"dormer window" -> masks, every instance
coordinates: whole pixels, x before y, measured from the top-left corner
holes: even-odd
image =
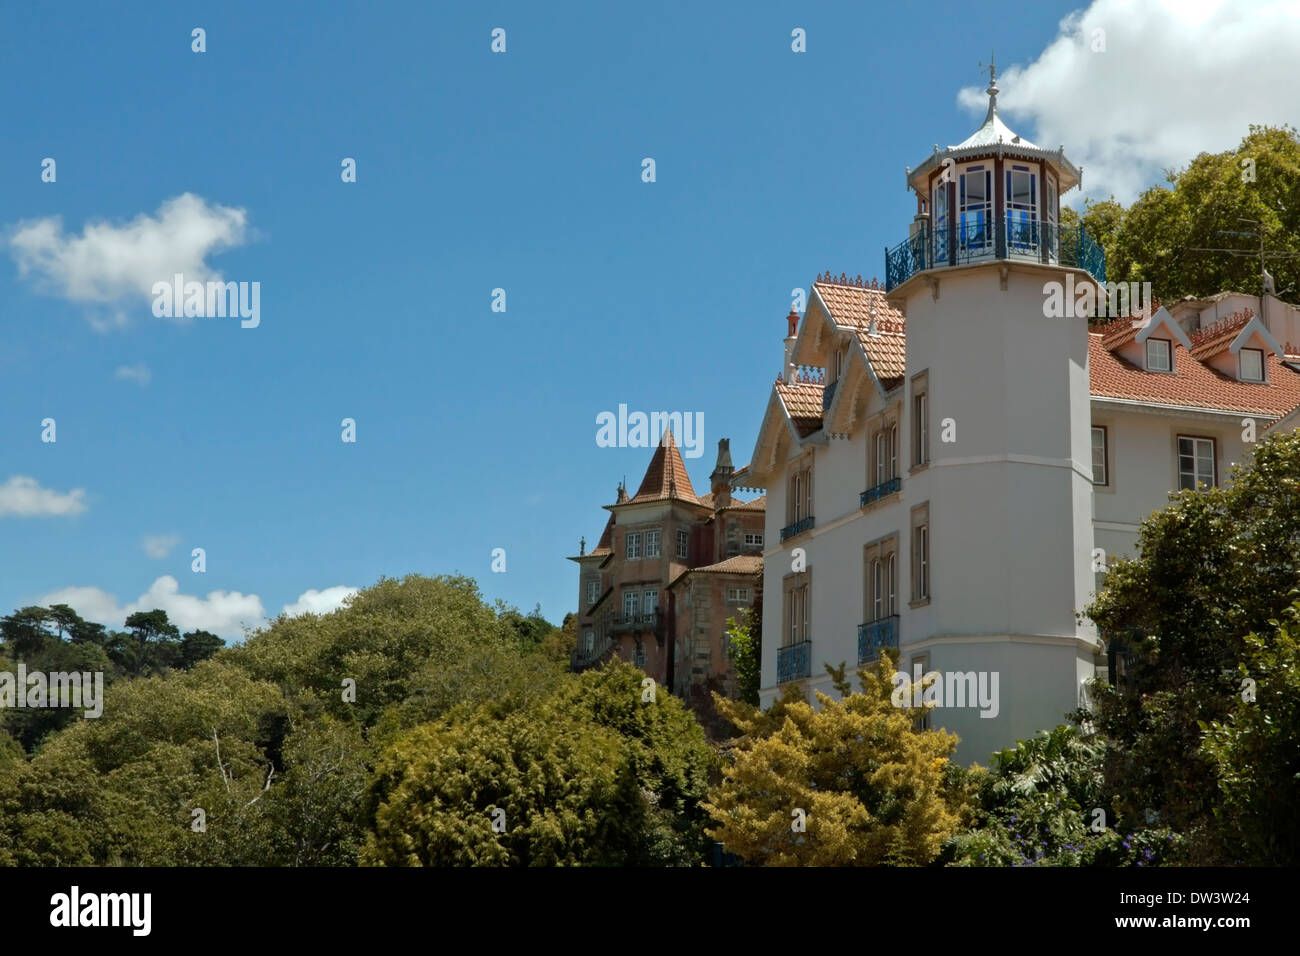
[[[1150,338],[1146,343],[1146,362],[1148,371],[1157,372],[1172,372],[1171,347],[1171,340]]]
[[[1262,349],[1242,348],[1239,353],[1240,365],[1240,377],[1243,381],[1254,382],[1264,382],[1264,354]]]

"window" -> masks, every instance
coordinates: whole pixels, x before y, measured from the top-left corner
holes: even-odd
[[[1038,247],[1037,234],[1037,177],[1033,167],[1022,165],[1013,165],[1005,172],[1007,234],[1008,248],[1014,251],[1036,252]]]
[[[790,498],[787,508],[790,524],[795,523],[812,516],[812,486],[811,467],[805,467],[793,473],[790,482]]]
[[[783,636],[784,641],[783,646],[789,646],[810,640],[810,588],[806,574],[801,574],[792,579],[786,590],[786,627]]]
[[[626,536],[626,559],[638,559],[641,557],[641,533],[628,533]]]
[[[654,614],[657,610],[658,594],[657,590],[645,590],[643,597],[643,613],[648,616]]]
[[[1250,349],[1242,348],[1240,352],[1240,376],[1243,381],[1260,382],[1264,381],[1263,351],[1259,349]]]
[[[878,486],[898,476],[897,467],[897,424],[887,424],[875,433],[874,440],[875,475],[874,485]]]
[[[897,592],[897,557],[896,550],[889,553],[887,559],[887,585],[888,589],[887,596],[887,613],[892,616],[897,610],[896,596]]]
[[[646,661],[645,648],[639,640],[636,644],[632,662],[637,668],[644,670]]]
[[[948,183],[941,181],[934,186],[932,206],[934,233],[934,259],[936,263],[945,264],[949,258],[949,251],[948,232],[949,228],[948,215]]]
[[[689,533],[684,530],[678,530],[676,534],[677,547],[676,550],[677,558],[684,560],[688,558],[689,550]]]
[[[594,649],[595,636],[593,631],[589,629],[585,632],[584,639],[584,652],[588,654],[592,653]]]
[[[750,601],[750,589],[746,588],[728,587],[726,590],[726,600],[730,603],[741,603]]]
[[[931,596],[930,578],[931,570],[931,548],[928,503],[913,509],[912,514],[912,598],[914,603],[928,601]]]
[[[763,544],[763,533],[758,533],[746,532],[744,536],[745,545],[748,547],[761,547]]]
[[[624,618],[628,619],[636,617],[639,613],[640,592],[633,590],[625,590],[623,594],[623,610]]]
[[[913,379],[912,389],[913,393],[912,405],[913,427],[913,450],[912,459],[913,467],[928,464],[929,460],[928,419],[928,374],[922,374]]]
[[[599,596],[599,579],[587,581],[587,599],[586,603],[589,605],[595,604]]]
[[[1046,206],[1043,217],[1046,223],[1048,251],[1050,261],[1057,261],[1059,249],[1059,238],[1057,226],[1058,216],[1058,199],[1056,179],[1048,173],[1045,177],[1046,195]]]
[[[1187,436],[1178,436],[1178,469],[1180,490],[1196,490],[1199,486],[1210,487],[1215,486],[1215,443],[1213,439]]]
[[[1171,343],[1169,339],[1147,339],[1146,347],[1147,370],[1157,372],[1172,372],[1171,355]]]
[[[959,259],[963,256],[972,257],[991,252],[993,248],[992,221],[992,172],[990,167],[981,164],[965,167],[959,178],[959,201],[958,210],[960,218],[958,240]]]
[[[886,569],[883,561],[877,559],[872,561],[872,583],[871,592],[873,596],[873,602],[871,620],[879,620],[887,615],[885,601],[886,590],[885,579]]]
[[[1091,430],[1091,440],[1093,479],[1094,485],[1107,486],[1108,482],[1107,429],[1102,426],[1093,426]]]
[[[866,546],[867,577],[864,593],[866,602],[865,617],[866,621],[875,621],[897,614],[896,594],[897,590],[897,563],[896,558],[898,539],[896,535]]]
[[[661,533],[659,530],[645,531],[645,557],[650,558],[656,558],[660,557],[660,547]]]

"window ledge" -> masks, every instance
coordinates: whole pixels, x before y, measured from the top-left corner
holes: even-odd
[[[909,474],[914,475],[928,469],[930,463],[928,461],[916,464],[910,467]]]
[[[909,601],[909,609],[915,609],[929,605],[931,601],[930,596],[925,598]]]

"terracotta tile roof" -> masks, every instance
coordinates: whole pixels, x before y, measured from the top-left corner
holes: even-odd
[[[837,325],[847,328],[865,328],[869,326],[873,311],[876,319],[902,324],[904,320],[903,314],[886,302],[884,290],[874,278],[869,284],[859,276],[854,281],[843,274],[837,279],[828,272],[817,277],[813,285],[830,312],[833,320]]]
[[[612,535],[614,524],[614,518],[611,513],[596,548],[591,551],[590,554],[603,554],[610,553],[612,549]]]
[[[673,497],[696,503],[700,501],[694,490],[679,450],[671,431],[667,431],[656,449],[637,493],[630,501],[634,503],[667,499]]]
[[[764,495],[747,502],[745,502],[734,499],[731,504],[720,510],[725,511],[731,510],[740,511],[765,511],[766,496]]]
[[[694,574],[723,574],[756,575],[761,574],[763,569],[763,560],[761,556],[753,555],[738,555],[714,564],[685,570],[670,582],[669,587],[673,587],[689,575]]]
[[[1111,351],[1132,340],[1140,329],[1140,323],[1135,324],[1133,317],[1120,317],[1101,325],[1089,329],[1090,334],[1097,334],[1101,336],[1104,346]]]
[[[778,395],[783,403],[786,413],[802,438],[822,428],[822,407],[823,385],[800,382],[791,385],[779,380],[775,386]]]
[[[902,324],[884,320],[877,320],[877,335],[871,335],[867,329],[857,329],[856,334],[872,368],[884,389],[888,391],[902,383],[906,375],[905,352],[905,336]]]
[[[1243,383],[1206,365],[1174,341],[1174,373],[1147,372],[1110,351],[1101,333],[1089,333],[1089,353],[1091,394],[1096,397],[1228,411],[1279,417],[1300,406],[1300,374],[1284,364],[1271,354],[1267,356],[1268,383]]]
[[[1190,337],[1193,347],[1191,353],[1197,360],[1202,360],[1218,353],[1228,347],[1240,331],[1248,323],[1255,313],[1248,308],[1196,332]]]

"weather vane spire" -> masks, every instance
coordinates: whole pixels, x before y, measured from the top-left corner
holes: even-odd
[[[980,65],[982,69],[987,69],[990,77],[989,85],[986,91],[990,98],[989,108],[991,116],[996,109],[996,98],[999,91],[996,81],[996,68],[995,51],[991,51],[990,58],[990,62],[987,66],[982,63]]]

